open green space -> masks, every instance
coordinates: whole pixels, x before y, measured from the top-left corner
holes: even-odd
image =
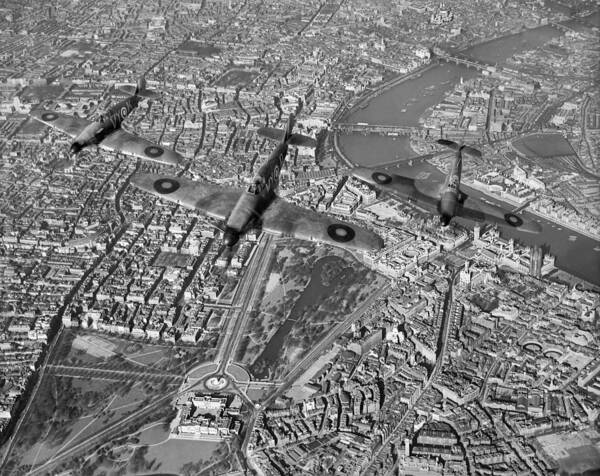
[[[556,462],[558,473],[562,475],[577,475],[582,474],[589,475],[598,474],[597,472],[600,467],[600,433],[591,427],[576,433],[554,433],[537,437],[538,442],[546,453]]]
[[[221,50],[211,45],[205,44],[205,43],[190,39],[183,42],[177,49],[177,51],[186,54],[199,57],[207,57],[219,54]]]
[[[14,444],[3,469],[19,474],[44,465],[42,470],[73,469],[79,474],[79,469],[84,463],[83,458],[121,435],[130,435],[155,423],[145,436],[147,444],[156,444],[165,440],[175,412],[168,397],[175,394],[178,383],[169,376],[184,376],[187,371],[203,361],[204,349],[143,342],[92,332],[67,330],[62,331],[51,359],[18,433],[14,437]],[[144,377],[145,372],[160,374],[152,378]],[[157,436],[159,426],[164,426],[163,433]]]
[[[244,335],[236,351],[236,360],[246,366],[251,365],[267,343],[282,325],[297,299],[310,280],[310,268],[304,265],[304,261],[309,259],[316,250],[316,246],[302,245],[294,248],[287,246],[287,241],[279,240],[276,245],[276,249],[264,279],[257,285],[260,289],[255,305],[250,311]]]
[[[191,368],[202,362],[210,359],[214,350],[203,346],[179,346],[141,341],[87,331],[81,331],[65,330],[61,335],[53,362],[55,364],[82,367],[93,367],[135,372],[146,371],[161,373],[170,373],[183,376]]]
[[[106,445],[89,458],[80,468],[81,474],[88,475],[113,474],[126,475],[155,475],[159,476],[172,475],[194,476],[200,474],[222,474],[230,470],[238,469],[237,463],[231,454],[232,450],[230,442],[226,441],[203,441],[170,439],[154,444],[144,444],[143,435],[133,435],[127,438],[120,439],[111,445]]]
[[[535,167],[541,167],[546,170],[549,169],[554,169],[558,171],[576,171],[574,163],[576,154],[571,145],[560,133],[549,133],[543,134],[539,134],[533,134],[518,138],[512,142],[513,148],[518,152],[525,164]]]
[[[44,375],[31,407],[15,439],[13,450],[7,460],[6,468],[11,468],[17,471],[28,469],[52,460],[56,455],[91,438],[104,428],[117,424],[126,417],[146,406],[154,398],[161,395],[167,389],[160,386],[153,387],[148,384],[135,384],[96,379],[82,379],[49,375]]]
[[[534,134],[521,137],[512,142],[513,147],[520,153],[529,157],[549,158],[559,156],[572,155],[575,153],[569,142],[559,133],[551,133],[549,134]]]
[[[242,86],[250,82],[259,75],[258,71],[241,69],[230,69],[221,76],[217,81],[215,85],[217,86],[228,87]]]
[[[264,388],[252,388],[247,390],[246,393],[249,399],[256,403],[260,403],[264,400],[272,393],[273,389],[272,387],[266,387]]]
[[[364,266],[349,253],[339,248],[306,244],[290,247],[288,240],[281,240],[278,244],[268,271],[260,285],[261,291],[254,307],[250,312],[244,335],[236,352],[236,360],[248,368],[255,378],[277,379],[282,377],[318,342],[337,324],[341,322],[374,292],[386,282],[384,278]]]

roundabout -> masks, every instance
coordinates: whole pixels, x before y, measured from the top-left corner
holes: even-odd
[[[212,391],[218,391],[222,390],[227,387],[230,383],[230,379],[224,375],[215,374],[207,376],[203,383],[206,388]]]

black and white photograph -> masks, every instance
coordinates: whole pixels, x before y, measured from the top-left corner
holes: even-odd
[[[0,476],[600,476],[600,2],[587,0],[0,0]]]

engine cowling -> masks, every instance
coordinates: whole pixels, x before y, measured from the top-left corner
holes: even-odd
[[[239,241],[240,233],[235,230],[231,228],[226,228],[224,232],[223,238],[223,242],[226,246],[231,248],[232,247]]]
[[[70,149],[70,153],[72,154],[76,154],[80,152],[83,148],[83,146],[81,143],[77,142],[73,142],[71,145]]]
[[[452,218],[452,216],[450,215],[445,214],[441,214],[439,218],[440,218],[440,224],[445,227],[449,225]]]

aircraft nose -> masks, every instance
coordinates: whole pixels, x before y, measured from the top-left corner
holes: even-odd
[[[75,142],[71,144],[70,151],[71,154],[76,154],[80,152],[83,147],[80,143],[76,142]]]
[[[448,226],[451,220],[451,216],[450,216],[446,214],[442,214],[439,218],[440,218],[440,224],[445,227]]]
[[[224,233],[223,239],[223,243],[228,247],[233,247],[239,240],[239,233],[231,228],[227,228]]]

